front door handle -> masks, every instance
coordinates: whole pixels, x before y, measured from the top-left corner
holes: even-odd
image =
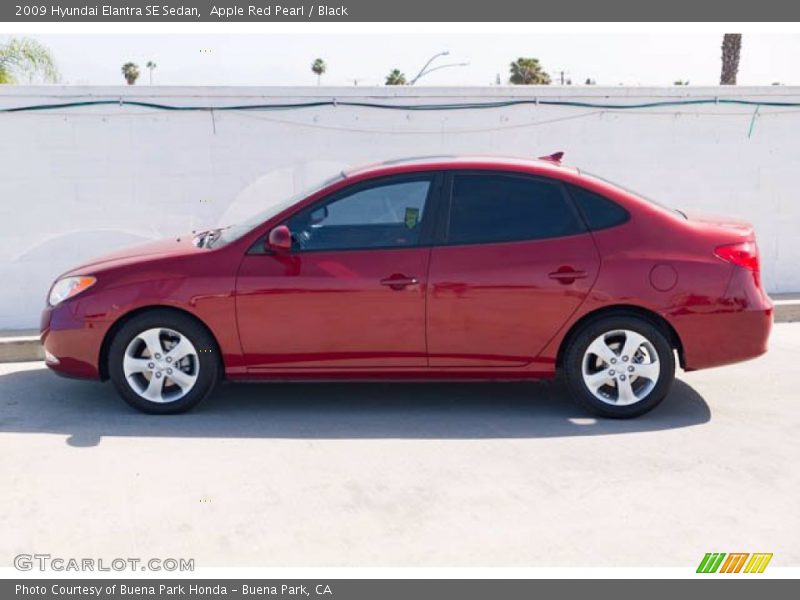
[[[408,286],[417,284],[419,280],[415,277],[410,277],[400,273],[396,273],[380,281],[381,285],[387,286],[394,290],[402,290]]]
[[[556,280],[565,285],[571,284],[576,281],[574,280],[586,278],[588,274],[584,271],[575,270],[573,267],[567,266],[561,266],[556,271],[549,273],[548,277],[554,280]]]

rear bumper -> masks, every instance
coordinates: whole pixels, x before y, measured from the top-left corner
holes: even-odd
[[[774,308],[769,298],[754,279],[752,273],[738,268],[731,280],[726,297],[712,304],[705,305],[701,303],[692,310],[666,316],[675,329],[682,343],[684,369],[688,371],[719,366],[745,361],[762,355],[768,350],[768,341],[772,326]]]
[[[719,366],[750,360],[766,353],[773,319],[773,308],[759,310],[750,310],[697,317],[697,322],[685,321],[677,330],[683,346],[683,367],[688,371]]]

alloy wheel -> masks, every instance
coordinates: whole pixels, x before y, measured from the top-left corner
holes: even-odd
[[[165,328],[152,328],[141,332],[132,339],[125,350],[123,361],[123,372],[130,387],[141,397],[151,402],[162,403],[174,402],[185,396],[195,386],[199,373],[199,359],[197,351],[189,339],[176,330]]]
[[[582,372],[583,382],[596,399],[613,406],[625,406],[635,404],[645,399],[656,386],[661,372],[661,367],[658,354],[653,343],[642,334],[628,329],[618,329],[601,334],[590,343],[585,352],[582,361]]]

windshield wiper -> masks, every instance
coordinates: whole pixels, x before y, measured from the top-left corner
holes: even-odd
[[[204,245],[206,248],[210,248],[222,239],[222,232],[230,228],[230,226],[227,226],[214,229],[207,232],[204,238]]]
[[[221,228],[217,229],[212,229],[200,232],[195,237],[193,241],[196,246],[201,248],[203,247],[210,248],[211,243],[218,238],[221,231]]]

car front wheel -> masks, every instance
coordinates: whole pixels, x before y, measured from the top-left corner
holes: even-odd
[[[216,345],[208,331],[189,316],[170,311],[158,310],[136,316],[122,326],[113,339],[108,356],[110,377],[117,390],[126,402],[141,411],[153,414],[174,414],[189,410],[212,392],[220,376],[220,366]]]
[[[675,363],[672,345],[659,327],[645,319],[632,316],[620,315],[606,317],[589,322],[572,337],[565,351],[563,367],[567,385],[574,399],[593,412],[605,417],[628,418],[643,414],[655,408],[666,396],[674,379]]]

